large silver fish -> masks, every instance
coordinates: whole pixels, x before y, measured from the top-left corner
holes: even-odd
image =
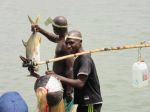
[[[24,47],[25,45],[26,51],[26,57],[29,61],[30,60],[37,62],[40,61],[40,50],[41,38],[38,34],[38,32],[33,32],[27,42],[25,42],[22,40]],[[28,16],[29,20],[31,24],[38,24],[39,20],[39,16],[38,16],[33,23],[32,19]],[[39,70],[39,66],[35,66],[34,71],[38,71]]]

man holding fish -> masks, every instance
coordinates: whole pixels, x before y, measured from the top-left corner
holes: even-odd
[[[55,58],[63,56],[68,55],[68,54],[65,42],[65,38],[68,31],[68,24],[66,18],[62,16],[58,16],[53,19],[53,20],[51,19],[52,26],[54,31],[54,33],[50,33],[41,28],[39,25],[35,24],[34,24],[31,26],[33,33],[34,31],[39,32],[45,36],[49,40],[55,43],[57,43],[56,49],[55,52]],[[73,76],[73,72],[72,70],[73,64],[73,58],[68,59],[59,61],[53,63],[53,70],[56,74],[66,76],[64,77],[71,78],[72,80]],[[63,85],[64,91],[64,98],[67,102],[71,102],[72,101],[72,97],[73,89],[72,87],[67,85]]]

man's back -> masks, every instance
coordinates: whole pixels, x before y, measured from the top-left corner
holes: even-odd
[[[90,101],[91,104],[95,103],[99,103],[102,102],[101,94],[100,89],[100,85],[97,74],[96,68],[94,63],[90,55],[88,54],[86,55],[82,55],[77,57],[74,63],[74,78],[77,79],[77,77],[81,74],[83,74],[87,76],[88,77],[84,86],[81,92],[81,89],[75,88],[74,90],[75,94],[74,92],[75,98],[75,103],[83,105],[87,105]]]

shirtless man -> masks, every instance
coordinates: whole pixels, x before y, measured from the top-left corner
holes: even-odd
[[[42,34],[46,37],[47,37],[47,39],[55,43],[57,43],[57,46],[55,52],[55,58],[58,57],[60,57],[68,54],[65,42],[65,37],[68,31],[68,24],[66,18],[62,16],[57,16],[59,17],[55,17],[52,22],[52,25],[54,33],[50,33],[41,28],[40,26],[36,25],[32,25],[32,31],[36,31],[41,33]],[[73,63],[73,58],[69,58],[71,59],[61,60],[63,61],[58,61],[53,63],[53,70],[56,74],[64,76],[68,78],[73,78],[73,73],[72,69]],[[64,98],[68,101],[66,102],[70,102],[72,100],[72,96],[71,95],[73,91],[73,88],[70,86],[63,85],[64,91]]]

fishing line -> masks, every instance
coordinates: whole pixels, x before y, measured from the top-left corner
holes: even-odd
[[[49,70],[49,66],[48,63],[50,62],[46,61],[47,70]]]
[[[141,48],[138,48],[138,61],[142,60],[141,59]]]

